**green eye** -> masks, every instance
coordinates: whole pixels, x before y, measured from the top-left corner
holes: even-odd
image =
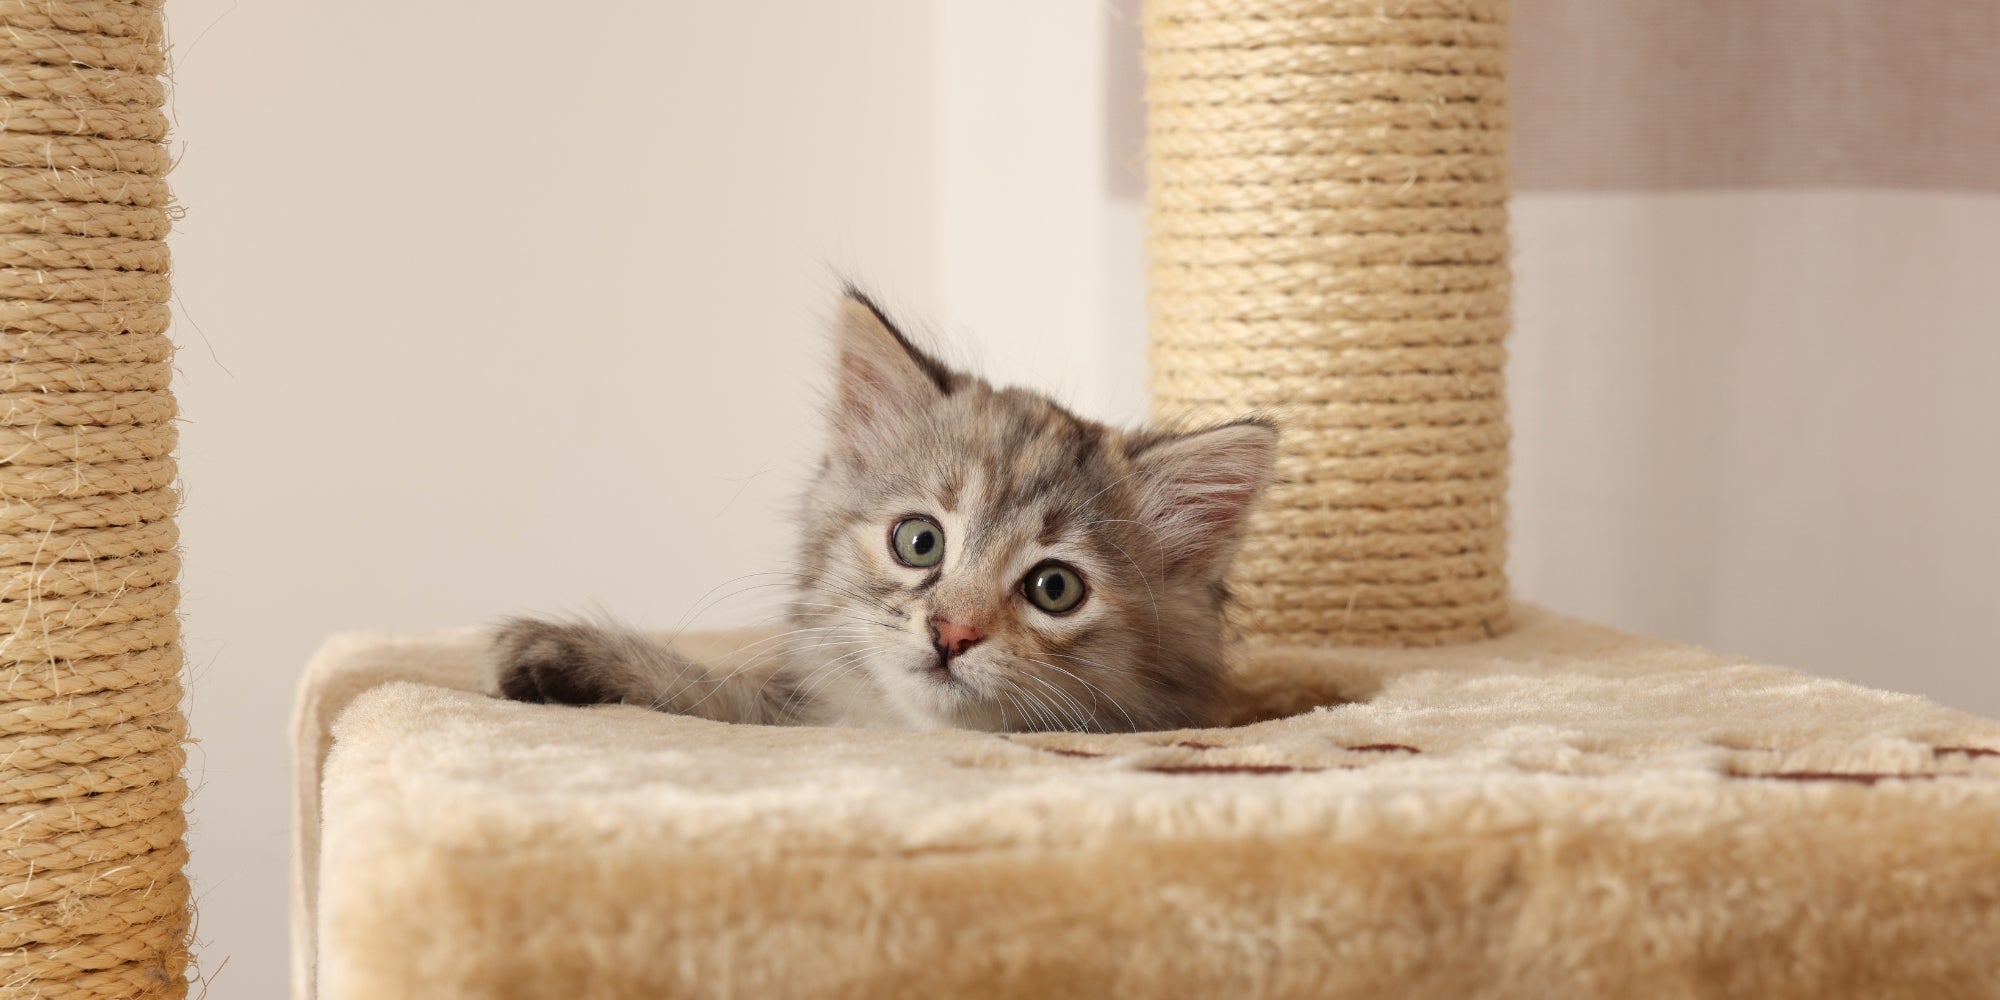
[[[1022,580],[1023,594],[1037,607],[1051,614],[1062,614],[1075,608],[1085,597],[1085,587],[1080,573],[1068,565],[1053,561],[1040,564]]]
[[[891,549],[898,561],[907,566],[922,568],[934,566],[942,560],[944,538],[943,531],[935,522],[923,517],[911,517],[896,523],[891,534]]]

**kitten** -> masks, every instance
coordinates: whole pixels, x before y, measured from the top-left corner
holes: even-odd
[[[625,703],[728,722],[922,729],[1133,731],[1208,725],[1217,719],[1225,689],[1222,641],[1226,570],[1238,546],[1245,515],[1270,480],[1277,431],[1257,418],[1186,433],[1158,430],[1123,431],[1079,418],[1042,396],[957,373],[917,348],[866,295],[850,289],[841,303],[837,331],[837,389],[830,412],[831,446],[804,498],[795,596],[789,608],[786,652],[761,667],[729,671],[705,667],[634,631],[518,618],[501,627],[494,648],[500,690],[508,699],[566,704]]]

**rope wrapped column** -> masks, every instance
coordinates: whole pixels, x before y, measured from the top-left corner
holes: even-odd
[[[175,404],[170,388],[167,153],[161,0],[0,0],[0,432],[0,609],[8,630],[0,644],[0,991],[11,997],[72,998],[184,996],[189,922],[183,806],[186,797],[177,578]]]
[[[1505,0],[1146,0],[1144,24],[1148,93],[1150,307],[1155,412],[1166,419],[1221,420],[1255,409],[1277,417],[1283,428],[1278,482],[1254,520],[1232,580],[1250,637],[1293,644],[1437,644],[1487,637],[1509,628],[1504,495],[1509,440],[1502,389],[1503,339],[1509,327]]]

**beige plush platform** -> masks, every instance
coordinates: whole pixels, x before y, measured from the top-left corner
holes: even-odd
[[[2000,995],[2000,726],[1929,703],[1620,633],[1525,608],[1520,630],[1498,641],[1434,650],[1253,651],[1246,714],[1307,713],[1235,729],[1120,736],[867,733],[734,727],[616,707],[578,709],[499,703],[476,693],[477,635],[334,639],[310,668],[300,715],[300,994],[311,990],[314,943],[322,998],[791,996],[1382,997],[1943,997]]]

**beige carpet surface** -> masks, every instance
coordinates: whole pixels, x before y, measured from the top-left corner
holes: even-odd
[[[1992,996],[2000,992],[2000,725],[1926,702],[1635,636],[1524,608],[1519,630],[1498,640],[1436,650],[1244,650],[1244,717],[1273,719],[1229,729],[1129,735],[889,733],[728,726],[623,707],[569,708],[502,703],[480,694],[478,634],[332,640],[308,671],[299,717],[298,993],[325,997],[988,996],[1357,997]],[[728,649],[745,638],[717,634],[690,643]]]

